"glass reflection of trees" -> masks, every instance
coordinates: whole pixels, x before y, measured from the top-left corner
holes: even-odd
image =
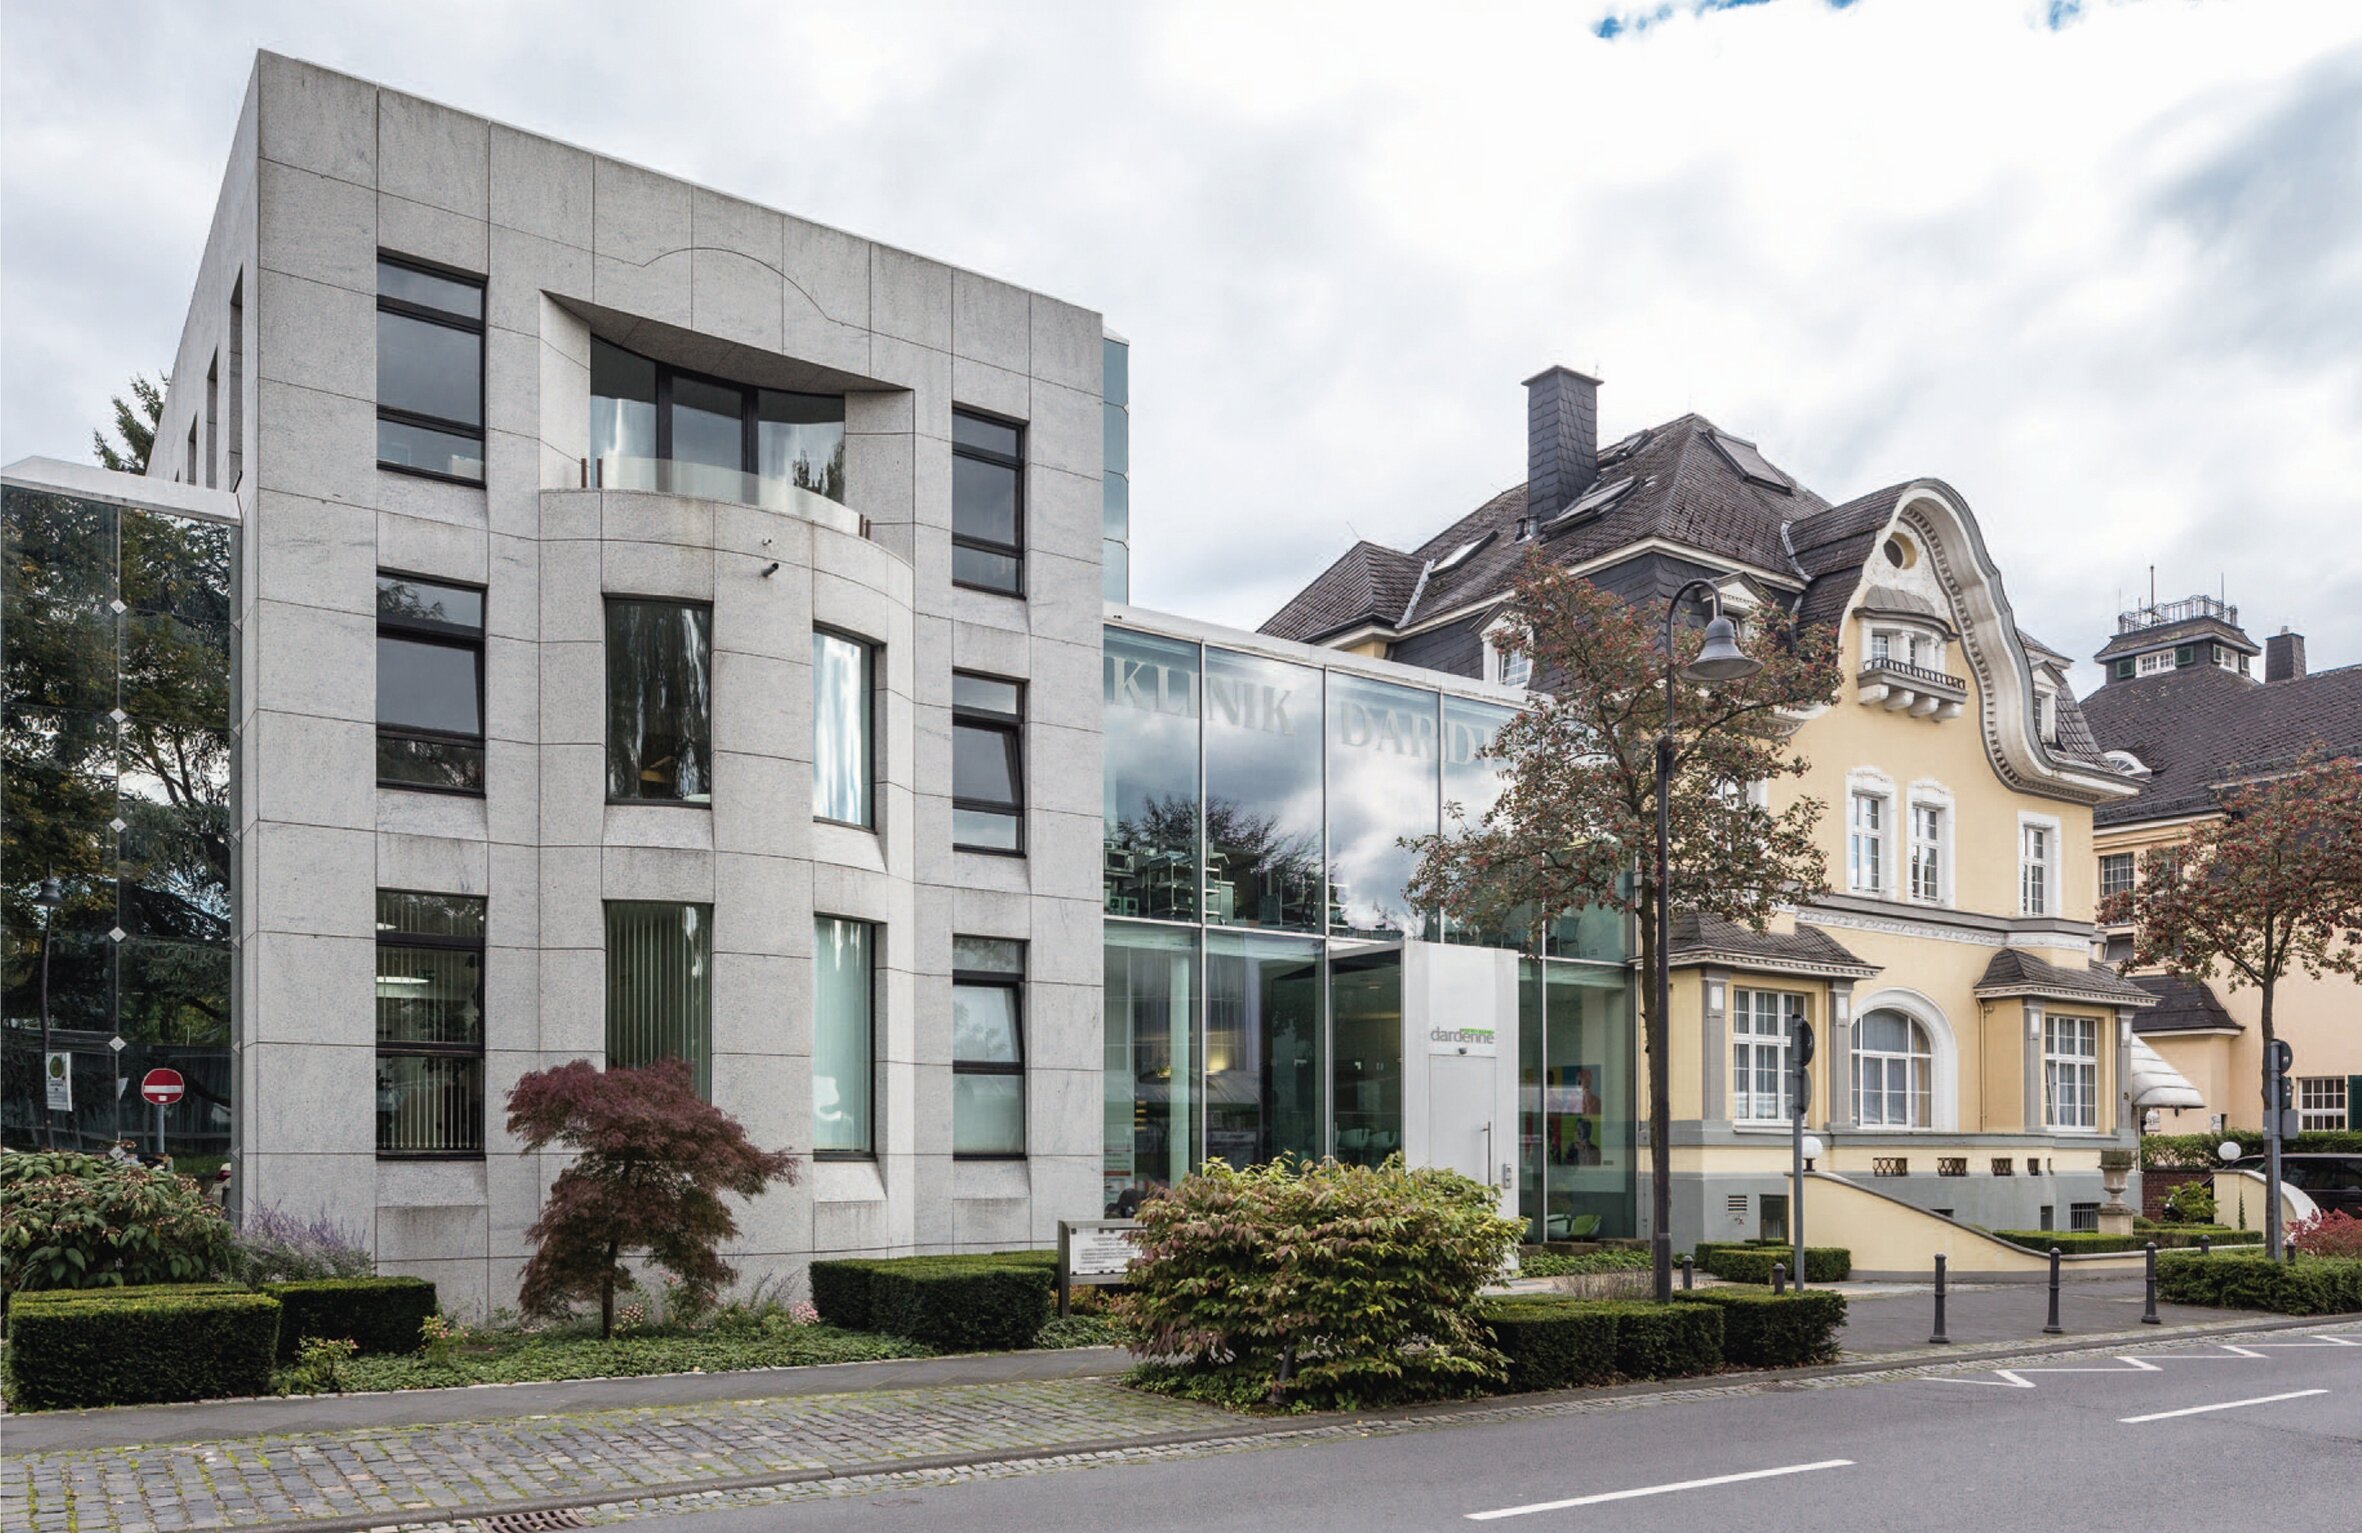
[[[1323,840],[1322,747],[1316,724],[1321,712],[1322,673],[1314,669],[1211,648],[1205,653],[1206,913],[1207,923],[1317,932],[1322,929],[1320,862]]]
[[[1417,857],[1404,839],[1437,834],[1440,803],[1437,693],[1331,672],[1327,688],[1328,866],[1329,925],[1333,932],[1361,936],[1420,935],[1424,925],[1410,907],[1404,892]]]
[[[1109,628],[1103,649],[1104,797],[1103,901],[1107,915],[1191,921],[1197,917],[1200,873],[1198,650],[1197,645]]]
[[[10,486],[0,502],[0,676],[4,676],[0,853],[6,859],[4,1005],[9,1088],[0,1131],[11,1146],[39,1140],[52,1118],[61,1143],[104,1144],[118,1129],[116,1077],[169,1062],[187,1076],[190,1096],[167,1117],[168,1143],[180,1152],[227,1150],[231,1080],[228,1062],[231,907],[230,707],[232,528]],[[54,1046],[73,1058],[73,1113],[47,1112],[38,1064],[44,932],[51,938],[46,989]],[[45,875],[59,878],[65,902],[47,921],[33,897]],[[145,1127],[135,1097],[123,1131]],[[119,1032],[130,1045],[118,1057],[106,1041]]]

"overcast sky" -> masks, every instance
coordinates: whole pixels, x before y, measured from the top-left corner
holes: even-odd
[[[1135,598],[1144,604],[1252,627],[1359,536],[1408,548],[1523,474],[1523,377],[1558,360],[1601,375],[1604,438],[1696,409],[1836,501],[1911,475],[1940,475],[1966,494],[1994,549],[2024,627],[2086,657],[2155,570],[2161,597],[2226,588],[2258,639],[2288,623],[2309,634],[2315,666],[2362,661],[2362,5],[2350,0],[1800,0],[1463,6],[828,4],[0,4],[0,456],[88,456],[88,432],[126,376],[170,360],[254,48],[309,58],[1098,307],[1133,343]]]

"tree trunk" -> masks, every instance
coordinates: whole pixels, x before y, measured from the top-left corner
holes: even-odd
[[[614,1284],[613,1271],[620,1254],[618,1244],[611,1242],[607,1249],[605,1267],[601,1280],[601,1340],[611,1339],[614,1314]]]

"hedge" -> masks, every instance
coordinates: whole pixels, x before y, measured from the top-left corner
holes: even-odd
[[[2153,1240],[2161,1251],[2196,1247],[2202,1235],[2216,1247],[2259,1244],[2264,1237],[2260,1231],[2241,1231],[2210,1227],[2181,1226],[2122,1235],[2085,1231],[1999,1230],[1991,1232],[1996,1238],[2045,1256],[2054,1245],[2066,1255],[2138,1252]]]
[[[421,1323],[439,1309],[434,1283],[417,1277],[383,1276],[302,1280],[262,1284],[259,1290],[278,1300],[283,1311],[277,1352],[282,1361],[292,1360],[301,1341],[310,1338],[354,1340],[361,1355],[403,1355],[421,1350]]]
[[[1663,1304],[1644,1300],[1599,1300],[1616,1315],[1616,1366],[1618,1374],[1635,1379],[1670,1378],[1715,1372],[1722,1362],[1723,1317],[1720,1309],[1680,1301]]]
[[[1785,1368],[1835,1360],[1839,1351],[1837,1336],[1847,1317],[1847,1302],[1843,1295],[1824,1290],[1792,1291],[1779,1295],[1752,1289],[1705,1289],[1683,1294],[1683,1301],[1713,1305],[1723,1312],[1722,1358],[1728,1364],[1753,1368]]]
[[[1487,1300],[1478,1311],[1495,1347],[1508,1359],[1507,1387],[1514,1391],[1565,1388],[1610,1382],[1678,1377],[1715,1372],[1722,1364],[1723,1313],[1716,1307],[1679,1301],[1663,1304],[1642,1300],[1598,1300],[1529,1294]]]
[[[1770,1284],[1773,1265],[1793,1266],[1793,1248],[1787,1245],[1700,1243],[1693,1252],[1698,1268],[1727,1281]],[[1843,1247],[1806,1247],[1806,1281],[1822,1283],[1842,1281],[1850,1275],[1851,1263],[1850,1251]]]
[[[2213,1307],[2255,1309],[2298,1315],[2362,1313],[2362,1258],[2304,1257],[2279,1264],[2260,1254],[2202,1256],[2194,1252],[2178,1252],[2158,1260],[2158,1296],[2166,1302]]]
[[[2140,1163],[2143,1169],[2209,1170],[2221,1166],[2217,1148],[2226,1139],[2240,1144],[2242,1159],[2261,1154],[2265,1148],[2265,1136],[2260,1129],[2237,1129],[2213,1134],[2147,1135],[2140,1141]],[[2362,1154],[2362,1130],[2314,1130],[2300,1133],[2283,1143],[2284,1153],[2325,1153]]]
[[[189,1285],[204,1291],[175,1291],[170,1284],[133,1289],[55,1293],[44,1291],[18,1293],[12,1308],[7,1363],[11,1404],[18,1409],[72,1408],[259,1395],[269,1392],[282,1306],[268,1295],[222,1291],[212,1285]]]
[[[813,1260],[809,1269],[811,1300],[823,1321],[846,1330],[870,1331],[870,1274],[881,1263],[879,1259],[853,1259]]]
[[[822,1319],[844,1329],[901,1335],[949,1350],[1001,1350],[1028,1347],[1046,1318],[1055,1287],[1055,1252],[1026,1250],[980,1254],[816,1261],[810,1267],[812,1300]]]

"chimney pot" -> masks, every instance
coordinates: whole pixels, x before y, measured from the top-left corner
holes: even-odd
[[[2307,672],[2305,637],[2284,625],[2279,633],[2268,637],[2265,646],[2265,678],[2266,684],[2303,679]]]
[[[1524,381],[1528,394],[1528,462],[1527,513],[1537,528],[1581,496],[1597,477],[1597,379],[1562,366],[1553,366]]]

